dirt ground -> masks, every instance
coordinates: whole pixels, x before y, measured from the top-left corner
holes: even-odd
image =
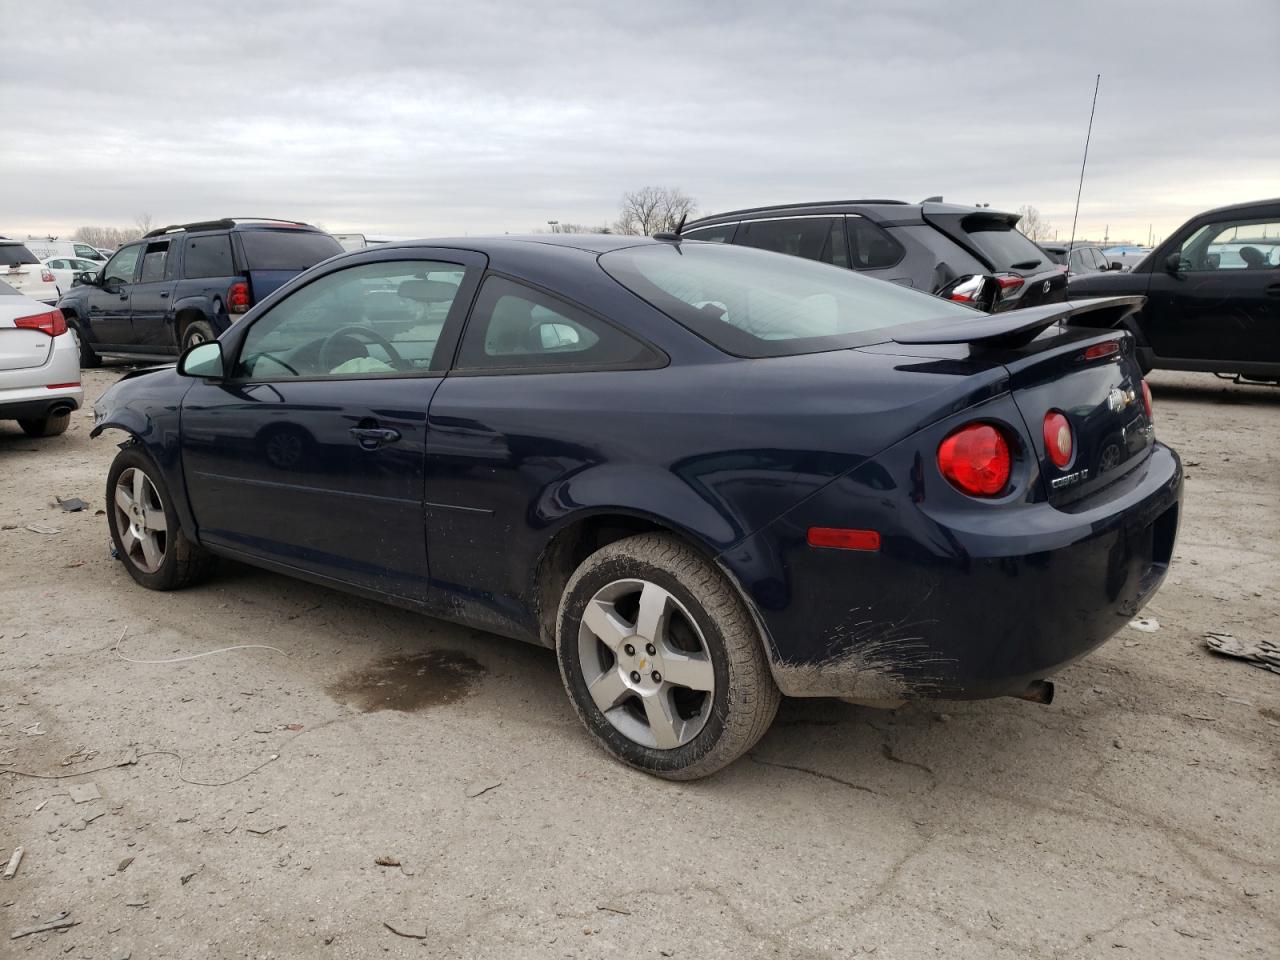
[[[1059,677],[1056,703],[921,704],[886,713],[830,701],[790,701],[752,754],[710,780],[680,786],[618,766],[588,742],[564,696],[552,653],[231,563],[202,587],[168,595],[141,590],[109,556],[102,495],[113,440],[90,441],[87,409],[64,437],[37,442],[0,423],[0,830],[0,865],[16,845],[26,848],[16,879],[0,881],[0,957],[616,957],[1274,958],[1280,955],[1280,675],[1207,653],[1200,638],[1209,629],[1274,639],[1280,594],[1280,389],[1230,386],[1207,375],[1153,375],[1158,432],[1189,464],[1185,513],[1171,577],[1144,614],[1160,621],[1155,633],[1130,628]],[[75,927],[9,940],[11,934],[66,912]],[[96,399],[120,368],[88,373],[86,395]],[[53,498],[81,496],[90,509],[64,514]],[[68,790],[93,783],[101,798],[75,803]],[[265,645],[163,664],[233,644]]]

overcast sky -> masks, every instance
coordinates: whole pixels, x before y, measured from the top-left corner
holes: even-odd
[[[1077,234],[1146,240],[1149,224],[1158,237],[1201,208],[1280,194],[1280,0],[1111,0],[1107,2],[746,2],[375,2],[41,2],[1,0],[0,235],[69,234],[80,224],[127,225],[145,211],[159,224],[230,215],[300,218],[340,231],[407,236],[531,231],[551,220],[599,223],[614,219],[622,192],[648,184],[678,186],[696,198],[700,213],[777,202],[875,197],[917,200],[932,194],[1009,209],[1033,203],[1065,236],[1069,231],[1095,73],[1103,75]]]

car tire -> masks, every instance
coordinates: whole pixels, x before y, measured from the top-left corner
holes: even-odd
[[[207,576],[215,566],[216,558],[189,538],[182,527],[171,497],[159,468],[142,447],[135,443],[125,447],[117,454],[108,473],[106,496],[108,524],[117,555],[132,578],[147,589],[163,591],[183,588]],[[132,506],[140,507],[140,512],[134,512]]]
[[[181,352],[184,352],[196,343],[210,341],[217,338],[209,322],[201,320],[191,322],[183,329],[181,348]]]
[[[75,341],[79,355],[79,364],[82,369],[99,367],[102,361],[87,340],[82,329],[76,320],[68,318],[68,329]]]
[[[738,592],[710,562],[688,545],[668,534],[644,534],[611,543],[588,557],[570,577],[558,609],[556,648],[562,679],[578,716],[596,741],[615,758],[646,773],[672,780],[690,780],[708,776],[736,760],[764,735],[776,714],[781,696],[771,674],[760,633]],[[658,614],[643,614],[642,602]]]
[[[20,419],[18,423],[22,430],[30,437],[39,438],[52,437],[62,434],[68,429],[71,417],[71,410],[63,410],[38,419]]]

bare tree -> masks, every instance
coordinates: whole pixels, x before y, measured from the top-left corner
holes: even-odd
[[[1021,232],[1034,241],[1049,240],[1054,228],[1040,213],[1034,206],[1026,204],[1018,208],[1017,212],[1021,218],[1018,223],[1018,228]]]
[[[555,220],[547,221],[551,234],[608,234],[613,232],[612,228],[607,224],[592,225]],[[538,230],[534,232],[544,232]]]
[[[138,230],[138,236],[142,236],[149,232],[152,228],[153,219],[151,214],[143,212],[135,217],[135,224]]]
[[[152,229],[153,219],[150,213],[142,213],[135,217],[134,226],[128,227],[86,226],[79,227],[72,238],[92,246],[107,249],[113,249],[123,244],[140,238]]]
[[[696,208],[696,201],[676,187],[647,186],[638,190],[625,193],[622,198],[619,218],[614,225],[615,232],[626,234],[650,236],[660,232],[673,232],[684,218],[693,213]]]

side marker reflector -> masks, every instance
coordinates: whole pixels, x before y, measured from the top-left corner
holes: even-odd
[[[871,530],[819,527],[813,527],[808,529],[807,538],[808,545],[814,547],[878,552],[881,542],[880,533]]]

